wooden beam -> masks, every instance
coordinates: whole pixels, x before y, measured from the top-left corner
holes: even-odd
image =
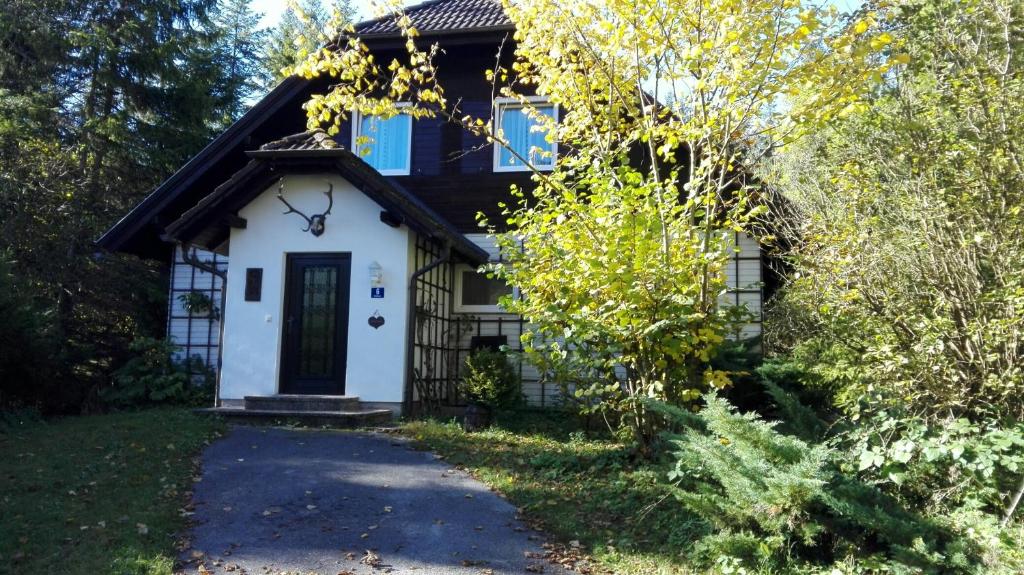
[[[228,213],[230,214],[225,214],[222,218],[223,223],[228,226],[232,228],[239,229],[246,229],[247,225],[247,220],[235,214]]]
[[[380,213],[380,221],[391,227],[397,228],[404,223],[404,217],[400,214],[386,210],[382,210]]]

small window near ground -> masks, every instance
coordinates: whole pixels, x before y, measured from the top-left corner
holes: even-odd
[[[365,161],[384,175],[409,175],[410,169],[412,117],[402,113],[387,119],[377,116],[366,116],[355,114],[353,124],[353,142],[352,149]]]
[[[501,145],[495,144],[495,171],[526,171],[530,169],[522,159],[527,159],[535,167],[542,170],[553,169],[557,152],[557,144],[546,140],[547,135],[539,118],[531,118],[521,103],[499,101],[496,105],[496,116],[497,127],[501,134],[508,142],[511,150]],[[539,101],[531,105],[540,114],[557,120],[557,109],[555,105]]]
[[[464,269],[459,272],[456,311],[465,312],[497,313],[503,310],[498,306],[500,298],[513,293],[513,289],[501,279],[489,277],[472,269]]]

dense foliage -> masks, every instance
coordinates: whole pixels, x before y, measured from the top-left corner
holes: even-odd
[[[54,360],[59,360],[59,342],[55,339],[50,318],[15,279],[11,263],[4,252],[0,252],[0,316],[3,320],[0,324],[0,378],[5,384],[0,390],[0,405],[9,405],[21,400],[33,405],[53,392],[59,382],[55,378]]]
[[[15,310],[0,327],[4,350],[0,407],[27,406],[50,412],[71,412],[100,407],[98,390],[111,383],[111,373],[134,355],[128,344],[137,338],[163,336],[167,306],[164,264],[117,254],[98,254],[92,242],[219,132],[240,116],[272,80],[265,48],[271,37],[291,39],[292,27],[271,32],[262,29],[247,0],[13,0],[0,9],[0,249],[4,262],[1,299]]]
[[[521,404],[523,399],[519,378],[514,368],[504,352],[481,349],[470,354],[465,360],[461,386],[468,400],[495,409],[506,409]]]
[[[975,572],[983,565],[980,545],[950,525],[936,522],[903,508],[899,502],[872,485],[842,471],[841,452],[825,444],[808,442],[778,431],[775,423],[766,422],[754,413],[739,413],[725,400],[713,394],[706,397],[704,408],[696,415],[671,413],[685,431],[670,438],[675,450],[675,466],[669,477],[676,482],[675,496],[686,508],[707,522],[707,532],[696,541],[691,552],[694,561],[705,566],[755,567],[760,570],[813,570],[832,564],[837,568],[870,569],[882,566],[896,572],[934,571]]]
[[[889,25],[907,55],[908,63],[891,74],[866,109],[832,124],[815,139],[787,151],[779,162],[785,190],[799,216],[790,220],[792,280],[770,315],[769,333],[774,351],[787,354],[808,373],[804,383],[826,393],[846,424],[839,437],[850,454],[850,467],[911,504],[947,514],[975,508],[994,516],[1012,517],[1024,486],[1022,404],[1024,341],[1019,338],[1024,321],[1024,170],[1020,147],[1024,139],[1024,5],[1014,1],[905,2],[891,12]]]
[[[107,403],[119,407],[152,406],[175,404],[200,406],[212,404],[214,387],[214,373],[199,357],[179,361],[172,356],[176,348],[162,339],[142,338],[131,343],[129,349],[134,356],[112,373],[112,385],[100,389],[100,397]]]
[[[17,389],[48,389],[46,394],[6,395],[5,404],[31,403],[47,411],[78,410],[91,399],[111,368],[125,357],[128,341],[138,333],[159,333],[164,297],[158,267],[134,259],[96,255],[92,242],[161,179],[208,139],[215,127],[211,120],[225,103],[216,97],[226,80],[211,60],[218,40],[209,29],[210,1],[143,0],[119,3],[57,0],[50,2],[17,1],[5,6],[0,22],[0,242],[13,261],[16,290],[31,300],[33,309],[43,310],[59,352],[41,366],[30,365],[19,382],[4,381]]]
[[[348,0],[337,0],[329,1],[326,6],[321,0],[289,0],[288,5],[266,47],[265,63],[266,73],[276,82],[288,76],[291,69],[299,64],[323,45],[332,40],[336,30],[352,22],[356,12]]]
[[[306,105],[310,125],[335,131],[352,112],[385,116],[444,117],[504,148],[533,173],[536,185],[531,191],[517,190],[518,205],[508,206],[506,222],[484,222],[496,235],[506,261],[488,270],[518,288],[520,297],[504,301],[505,308],[526,318],[532,327],[524,340],[527,355],[550,377],[576,393],[581,408],[614,411],[646,450],[660,425],[645,409],[644,397],[658,397],[678,404],[696,400],[704,389],[728,385],[728,374],[708,364],[727,335],[737,332],[747,314],[720,301],[726,290],[725,266],[733,253],[735,237],[760,210],[751,203],[758,185],[747,177],[773,146],[792,139],[851,105],[880,64],[872,59],[874,46],[887,44],[889,36],[875,35],[873,18],[851,24],[809,2],[577,3],[533,0],[502,3],[517,29],[514,54],[499,56],[497,68],[488,72],[497,94],[518,102],[548,140],[565,143],[550,172],[535,165],[548,153],[516,151],[492,120],[467,114],[439,83],[434,62],[440,47],[417,45],[418,31],[394,2],[387,3],[406,42],[404,58],[379,63],[356,36],[320,50],[294,70],[308,77],[330,76],[332,91],[312,98]],[[534,93],[558,105],[558,119],[537,110]],[[779,98],[799,90],[803,97],[782,111],[774,105]]]

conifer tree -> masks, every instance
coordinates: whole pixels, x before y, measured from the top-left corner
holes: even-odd
[[[128,257],[97,254],[93,243],[99,235],[212,138],[224,120],[237,113],[247,93],[246,53],[227,51],[252,39],[225,29],[230,8],[247,8],[244,2],[227,4],[224,12],[215,11],[215,0],[12,0],[0,12],[0,250],[11,263],[13,288],[28,296],[28,309],[43,311],[59,349],[50,354],[53,370],[28,370],[37,380],[21,384],[22,395],[7,393],[0,400],[5,405],[31,405],[49,412],[79,410],[124,358],[130,339],[161,334],[165,294],[158,266]],[[236,10],[239,32],[249,32],[246,10]]]
[[[261,95],[272,77],[264,65],[266,45],[271,30],[259,27],[262,14],[254,12],[251,7],[251,0],[225,0],[213,16],[213,25],[217,38],[214,51],[217,64],[223,75],[220,96],[223,105],[222,114],[222,123],[228,125],[242,115],[251,103]]]
[[[265,63],[266,73],[274,84],[285,77],[284,71],[293,67],[301,62],[311,53],[331,40],[334,32],[328,28],[336,11],[340,15],[342,24],[353,21],[355,14],[355,9],[349,0],[329,0],[326,5],[320,0],[290,0],[288,8],[283,15],[277,28],[272,32]]]

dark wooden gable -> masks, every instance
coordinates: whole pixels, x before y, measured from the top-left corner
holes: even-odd
[[[388,176],[425,202],[463,232],[480,231],[476,216],[480,212],[486,213],[492,223],[501,224],[499,204],[512,202],[510,191],[512,184],[527,189],[533,184],[527,172],[495,172],[493,168],[494,149],[484,138],[470,133],[459,125],[444,118],[428,118],[413,121],[410,172],[409,176]],[[459,100],[460,112],[487,120],[492,116],[494,86],[484,77],[486,70],[494,68],[500,45],[499,40],[485,44],[449,46],[437,60],[438,78],[449,100]],[[352,122],[343,122],[337,141],[348,148],[352,145]],[[386,50],[378,54],[379,61],[389,61],[393,57],[401,57],[401,52]],[[506,43],[502,51],[507,65],[512,55],[510,44]]]

